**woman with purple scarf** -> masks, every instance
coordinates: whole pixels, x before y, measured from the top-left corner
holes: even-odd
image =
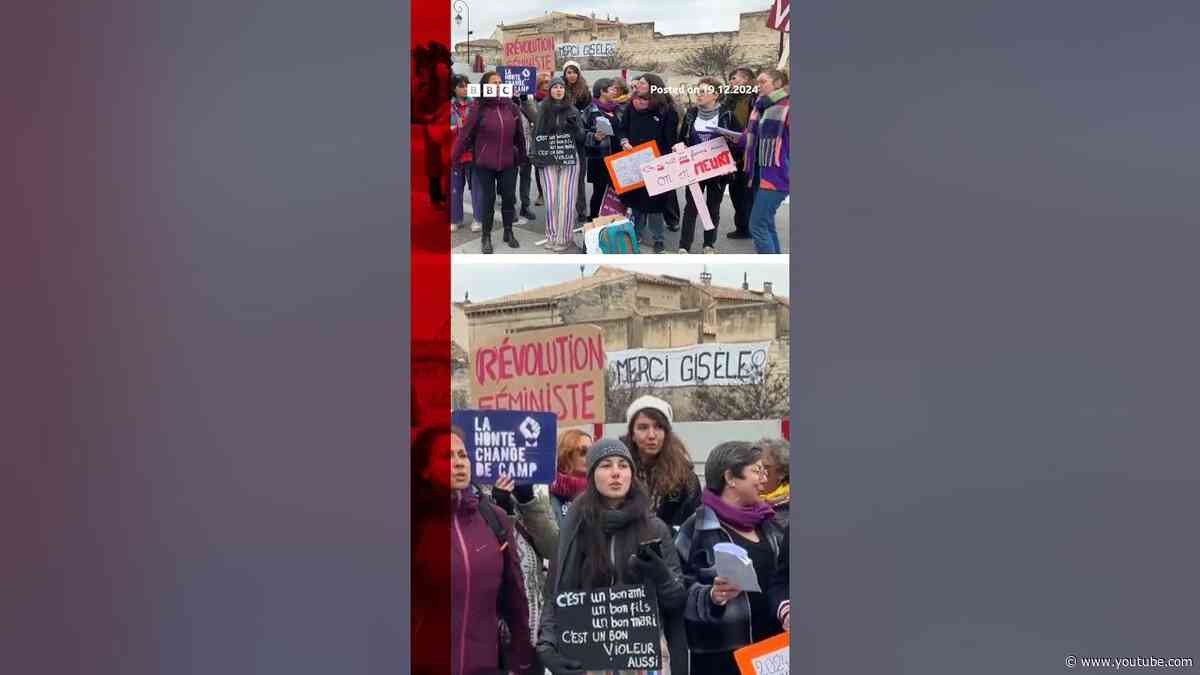
[[[676,547],[683,562],[683,571],[688,592],[684,618],[691,658],[691,675],[738,675],[739,671],[733,656],[735,650],[778,634],[783,630],[765,592],[782,558],[784,531],[775,521],[773,509],[758,497],[767,476],[762,468],[762,449],[745,442],[734,441],[720,444],[712,450],[705,464],[705,484],[701,508],[683,524],[676,538]],[[716,574],[714,547],[720,543],[732,544],[741,548],[752,563],[762,592],[745,591]]]

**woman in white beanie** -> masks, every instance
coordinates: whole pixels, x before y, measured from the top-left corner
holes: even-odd
[[[638,477],[645,483],[650,494],[651,511],[670,526],[679,527],[694,513],[701,503],[701,487],[693,468],[691,456],[685,445],[672,431],[673,412],[669,403],[655,396],[642,396],[633,402],[627,410],[628,433],[622,439],[632,452]]]

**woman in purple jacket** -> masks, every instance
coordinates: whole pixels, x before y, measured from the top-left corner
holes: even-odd
[[[501,213],[504,231],[504,240],[512,249],[520,246],[512,231],[516,215],[516,184],[519,166],[528,160],[521,110],[511,99],[499,95],[489,96],[480,94],[477,108],[468,118],[454,145],[450,158],[452,166],[457,167],[463,154],[469,149],[472,153],[475,171],[479,178],[481,206],[479,214],[482,220],[483,230],[481,245],[482,253],[493,254],[491,234],[495,212],[495,200],[498,191],[501,199]],[[502,78],[492,70],[482,75],[481,84],[500,84]]]
[[[451,675],[492,675],[501,669],[522,675],[536,671],[536,660],[530,636],[529,611],[512,526],[503,510],[490,501],[482,501],[470,484],[471,469],[461,430],[454,428],[450,440],[450,484],[452,517],[450,527],[451,561]],[[499,620],[506,622],[511,635],[525,638],[510,640],[502,665]],[[505,532],[505,541],[501,542],[482,512],[483,508],[490,509]]]

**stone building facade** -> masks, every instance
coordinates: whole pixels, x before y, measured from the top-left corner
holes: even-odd
[[[592,276],[478,303],[466,301],[452,304],[453,371],[452,385],[457,401],[468,399],[471,345],[519,332],[562,325],[591,324],[603,328],[606,351],[683,347],[706,343],[770,342],[769,360],[773,367],[787,373],[790,347],[790,304],[787,298],[774,295],[770,282],[751,291],[748,281],[740,289],[713,285],[709,274],[696,281],[668,275],[652,275],[601,266]],[[678,420],[689,419],[691,387],[676,387],[654,392],[672,402]]]
[[[601,17],[550,11],[544,15],[512,24],[500,24],[488,38],[471,41],[470,54],[481,53],[486,64],[501,63],[502,45],[506,40],[539,35],[554,36],[556,43],[585,43],[597,40],[616,42],[619,51],[629,56],[631,63],[621,65],[640,72],[640,65],[650,62],[659,62],[667,67],[660,72],[669,83],[693,79],[689,76],[683,77],[673,69],[673,64],[687,52],[706,45],[730,42],[742,48],[746,63],[759,66],[777,63],[780,33],[767,27],[768,10],[740,13],[736,27],[702,33],[664,34],[655,30],[655,21],[624,23],[617,17]],[[454,59],[457,63],[467,63],[467,42],[455,44]],[[726,26],[713,26],[718,30]]]

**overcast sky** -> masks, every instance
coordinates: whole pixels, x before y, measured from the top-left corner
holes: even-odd
[[[609,16],[618,17],[625,23],[656,21],[656,31],[666,34],[731,31],[738,29],[738,13],[769,9],[771,3],[767,0],[668,0],[650,3],[643,0],[613,0],[603,3],[591,1],[568,0],[550,3],[527,0],[506,0],[502,2],[485,2],[481,0],[465,0],[468,4],[473,39],[488,38],[501,21],[515,23],[540,16],[549,10],[589,15],[594,11],[598,18]],[[454,45],[467,40],[467,12],[463,11],[463,26],[451,26]],[[451,18],[458,12],[452,3]]]
[[[473,261],[454,264],[452,271],[452,301],[463,301],[465,292],[469,290],[472,301],[479,302],[522,291],[580,278],[579,264],[536,264],[486,263]],[[744,273],[749,273],[750,289],[761,289],[763,280],[772,282],[775,295],[789,296],[789,274],[787,263],[756,263],[752,264],[732,263],[708,264],[707,268],[713,275],[713,284],[740,288]],[[697,281],[705,265],[700,263],[665,263],[657,261],[644,264],[616,264],[610,266],[653,274],[667,274]],[[596,265],[587,263],[584,267],[584,275],[589,276],[596,270]]]

